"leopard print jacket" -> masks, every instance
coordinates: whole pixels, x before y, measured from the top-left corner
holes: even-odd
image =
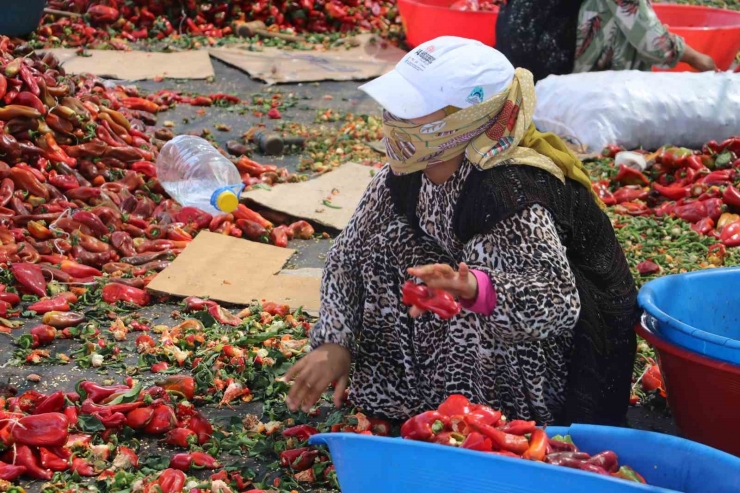
[[[320,319],[310,333],[313,349],[325,343],[336,343],[352,351],[354,369],[350,393],[351,402],[366,413],[400,420],[438,406],[450,394],[461,393],[473,401],[502,409],[509,419],[528,419],[550,424],[564,406],[573,332],[579,316],[580,302],[574,278],[550,212],[536,204],[501,222],[487,232],[462,243],[453,232],[453,212],[472,164],[467,161],[444,184],[436,185],[424,176],[416,211],[423,234],[418,234],[403,216],[395,213],[386,181],[388,165],[372,181],[351,220],[328,254],[322,283]],[[414,321],[401,301],[401,286],[409,278],[408,267],[441,262],[455,266],[461,261],[489,275],[497,295],[497,306],[490,317],[466,311],[447,322],[429,313]]]

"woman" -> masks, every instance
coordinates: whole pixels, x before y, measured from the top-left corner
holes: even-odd
[[[696,51],[685,43],[682,37],[670,33],[661,23],[651,5],[650,0],[599,0],[559,1],[509,0],[499,15],[497,23],[497,48],[515,64],[533,71],[536,81],[551,75],[608,70],[651,70],[653,66],[671,68],[684,61],[698,71],[711,71],[717,69],[712,58]]]
[[[336,382],[334,400],[339,407],[349,380],[350,364],[354,365],[350,401],[367,413],[399,420],[438,406],[448,395],[456,393],[503,410],[508,417],[548,423],[586,422],[621,424],[627,410],[635,346],[636,294],[632,277],[608,219],[593,196],[586,171],[556,136],[539,134],[531,124],[535,100],[531,73],[513,67],[499,52],[476,41],[445,36],[422,45],[402,59],[394,71],[360,88],[385,107],[384,123],[389,162],[370,184],[350,223],[336,241],[326,260],[319,320],[311,332],[312,351],[289,371],[286,379],[295,381],[287,399],[290,409],[310,410],[331,382]],[[401,286],[411,278],[458,296],[466,309],[449,321],[402,305]]]

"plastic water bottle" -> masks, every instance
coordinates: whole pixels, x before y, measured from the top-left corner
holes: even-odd
[[[239,172],[233,164],[223,156],[206,140],[196,136],[182,135],[176,137],[165,144],[161,150],[156,163],[157,175],[160,182],[169,195],[183,206],[192,206],[212,214],[233,212],[238,207],[240,195],[244,188]]]

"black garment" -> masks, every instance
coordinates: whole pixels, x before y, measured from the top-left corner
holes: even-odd
[[[572,73],[574,65],[577,36],[578,16],[582,0],[508,0],[507,5],[501,8],[496,25],[496,49],[503,53],[515,67],[525,68],[533,73],[535,82],[551,75],[559,75]]]
[[[564,425],[576,422],[621,426],[624,422],[629,400],[632,370],[636,348],[636,340],[633,327],[639,316],[636,300],[637,291],[626,260],[608,218],[599,208],[587,187],[569,179],[564,184],[548,172],[531,166],[519,165],[495,167],[486,171],[473,170],[467,178],[455,211],[454,224],[456,234],[463,243],[476,235],[490,230],[495,224],[535,204],[541,205],[553,215],[562,244],[566,247],[570,267],[575,277],[582,310],[576,328],[568,380],[568,395],[564,414],[556,421]],[[397,213],[406,215],[413,226],[418,224],[414,212],[418,197],[421,173],[389,177],[388,181]]]

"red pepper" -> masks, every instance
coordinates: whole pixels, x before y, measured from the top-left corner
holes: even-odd
[[[473,419],[468,422],[469,426],[474,430],[482,434],[491,440],[495,447],[499,449],[521,455],[529,449],[529,442],[525,437],[508,434],[493,427],[485,424],[477,420]]]
[[[86,459],[81,457],[74,457],[72,460],[71,469],[70,467],[71,472],[75,472],[81,476],[86,477],[91,477],[97,475],[92,464]]]
[[[134,110],[144,111],[150,113],[157,113],[160,108],[156,103],[141,98],[135,97],[126,97],[120,99],[120,103],[126,108]]]
[[[237,219],[236,222],[237,226],[242,230],[246,238],[252,241],[263,241],[268,239],[268,233],[266,229],[259,224],[253,221],[242,219]]]
[[[619,165],[619,172],[612,181],[619,183],[623,185],[640,185],[645,186],[650,184],[649,179],[641,172],[628,167],[623,164]]]
[[[153,418],[154,410],[152,407],[140,407],[127,413],[126,418],[126,425],[135,430],[137,430],[145,428]]]
[[[273,224],[262,216],[256,212],[250,209],[243,204],[239,204],[237,210],[233,212],[234,219],[243,219],[255,222],[268,230],[272,228]]]
[[[131,390],[127,385],[102,386],[90,381],[83,381],[77,384],[77,392],[85,398],[90,400],[95,403],[99,403],[114,394],[124,391]]]
[[[697,222],[703,218],[708,217],[706,204],[702,201],[696,201],[690,202],[682,205],[678,205],[673,209],[676,216],[686,221],[693,223]]]
[[[136,453],[131,449],[125,446],[118,446],[113,464],[113,467],[117,469],[134,469],[138,468],[139,463],[139,459]]]
[[[218,322],[222,324],[234,326],[240,325],[242,321],[237,317],[233,315],[227,310],[223,308],[217,304],[213,304],[208,306],[208,313]]]
[[[286,438],[295,438],[300,441],[306,441],[309,437],[318,433],[318,430],[308,425],[298,425],[287,429],[282,432],[282,435]]]
[[[65,444],[68,436],[68,421],[65,415],[57,412],[37,415],[26,416],[18,420],[18,422],[13,428],[12,435],[16,442],[20,444],[34,446],[61,446]]]
[[[508,422],[500,429],[505,433],[511,434],[513,435],[522,436],[533,433],[536,429],[536,422],[534,421],[513,420]]]
[[[590,458],[586,462],[603,468],[608,472],[612,473],[616,473],[619,468],[618,462],[618,458],[616,453],[612,451],[604,451]]]
[[[78,422],[78,412],[76,407],[72,406],[68,406],[68,407],[64,409],[64,413],[68,420],[70,424],[70,426],[76,426]]]
[[[612,193],[609,189],[610,182],[607,180],[603,180],[601,181],[592,183],[592,189],[598,196],[606,206],[611,206],[616,204],[616,201]]]
[[[40,88],[36,79],[30,68],[26,65],[22,63],[20,67],[20,74],[21,78],[31,93],[36,96],[40,96]]]
[[[725,184],[731,182],[735,175],[735,170],[731,168],[729,169],[725,169],[714,171],[698,179],[697,182],[702,184],[711,185]]]
[[[714,220],[712,218],[706,217],[691,226],[692,230],[701,235],[707,235],[714,230],[715,224]]]
[[[80,186],[78,179],[73,175],[65,175],[59,174],[52,170],[49,175],[49,183],[59,189],[63,191],[67,191],[76,188]]]
[[[39,401],[33,413],[34,414],[56,413],[62,411],[65,404],[66,397],[64,391],[57,391],[47,396]]]
[[[631,185],[622,187],[615,191],[613,195],[616,203],[619,204],[626,202],[632,202],[635,200],[646,200],[649,194],[648,190],[644,189],[640,186],[636,185]]]
[[[186,477],[182,471],[170,468],[161,472],[157,480],[157,483],[161,489],[161,493],[181,493],[185,485]]]
[[[180,453],[172,457],[170,464],[171,468],[187,471],[191,469],[216,469],[222,466],[213,457],[206,453],[202,452],[194,452],[190,453]]]
[[[40,266],[34,264],[22,262],[22,263],[13,263],[10,268],[12,274],[19,283],[31,293],[41,297],[46,296],[46,282]]]
[[[119,412],[98,412],[91,415],[95,416],[102,423],[105,428],[112,429],[117,429],[123,426],[126,422],[126,417],[123,413]]]
[[[502,415],[501,411],[495,410],[487,406],[483,405],[473,405],[470,412],[470,416],[474,417],[480,421],[486,424],[493,426],[501,419]]]
[[[198,443],[198,438],[196,433],[189,429],[183,428],[177,428],[167,432],[163,440],[164,443],[185,448],[190,448],[191,445]]]
[[[449,425],[450,418],[436,411],[428,411],[411,418],[402,425],[401,431],[401,435],[404,439],[408,439],[420,441],[432,441],[435,435],[443,431]]]
[[[733,185],[729,185],[724,191],[722,197],[724,203],[729,206],[736,208],[740,208],[740,192]]]
[[[433,312],[442,319],[449,319],[460,313],[461,309],[461,305],[446,291],[429,288],[425,286],[416,284],[409,280],[404,285],[402,289],[402,302],[408,306],[415,306],[420,309]]]
[[[16,444],[15,449],[14,463],[19,466],[26,468],[25,475],[33,479],[44,480],[48,481],[52,478],[53,474],[51,470],[41,467],[37,458],[31,448],[25,445]]]
[[[8,292],[0,292],[0,301],[6,302],[12,306],[18,305],[17,304],[21,301],[19,296],[17,294]]]
[[[531,433],[529,448],[523,453],[522,458],[537,461],[543,461],[546,454],[548,443],[548,437],[544,430],[540,429],[537,429]]]
[[[7,464],[3,462],[0,462],[0,480],[9,481],[13,481],[17,479],[27,471],[26,467],[21,465],[17,465]]]
[[[41,113],[42,115],[46,115],[46,108],[43,102],[38,98],[39,97],[31,92],[24,91],[17,94],[12,102],[12,104],[30,107],[35,109]]]
[[[72,217],[74,220],[79,222],[88,227],[94,236],[98,238],[101,238],[110,234],[110,232],[108,228],[97,215],[89,211],[77,211]]]
[[[43,146],[46,152],[45,157],[50,161],[55,162],[60,162],[74,167],[77,163],[77,160],[68,156],[59,146],[50,132],[44,135],[44,139],[39,145]]]
[[[612,476],[631,481],[643,484],[647,484],[646,483],[645,479],[638,473],[628,466],[622,466],[616,473],[612,473]]]
[[[602,156],[606,158],[615,158],[617,154],[623,151],[621,147],[616,145],[610,144],[605,147],[602,151]]]
[[[48,190],[40,180],[36,177],[34,173],[21,167],[15,167],[10,170],[10,176],[15,186],[16,190],[23,190],[27,191],[32,195],[43,198],[45,200],[49,200],[50,196]]]
[[[148,434],[159,435],[163,434],[176,427],[177,421],[175,414],[171,407],[165,404],[161,404],[155,407],[152,417],[152,419],[143,430]]]
[[[663,186],[656,182],[653,184],[653,188],[659,193],[670,200],[676,201],[690,196],[691,192],[691,186]]]
[[[70,310],[70,307],[65,297],[57,296],[50,299],[39,301],[29,306],[28,310],[36,312],[38,314],[44,314],[53,311],[60,311],[65,312]]]
[[[169,366],[170,365],[166,362],[157,362],[159,363],[152,364],[150,370],[153,373],[159,373],[168,370]]]
[[[213,217],[209,214],[194,207],[188,207],[184,207],[177,213],[176,218],[177,222],[185,223],[186,224],[195,223],[198,230],[208,227]]]
[[[269,240],[272,245],[283,248],[286,248],[288,244],[288,227],[282,225],[274,228],[269,234]]]
[[[481,433],[475,432],[470,432],[467,436],[461,446],[462,448],[471,450],[475,450],[485,452],[489,452],[493,450],[493,445],[490,439],[484,437]]]
[[[307,240],[312,238],[315,232],[314,228],[305,220],[301,220],[291,224],[287,227],[291,230],[294,237],[300,239]]]
[[[438,412],[446,416],[451,417],[457,415],[465,415],[470,413],[472,409],[472,405],[468,399],[462,395],[458,394],[453,394],[446,399],[438,408]]]
[[[720,234],[720,238],[722,242],[725,246],[730,247],[740,246],[740,221],[738,221],[725,226]]]
[[[184,397],[189,401],[193,401],[195,394],[195,381],[193,377],[185,375],[173,375],[162,381],[155,384],[168,391],[172,391],[178,393]]]
[[[641,262],[637,265],[636,269],[641,276],[653,275],[658,273],[662,270],[660,266],[654,262],[650,260],[646,260]]]
[[[194,410],[189,422],[188,421],[187,428],[188,428],[196,433],[198,437],[198,443],[202,445],[212,438],[213,428],[207,418],[200,412]]]
[[[102,298],[106,303],[113,304],[119,301],[123,301],[141,306],[145,306],[149,304],[151,300],[150,296],[146,291],[127,285],[116,283],[109,283],[104,286],[102,292]]]

